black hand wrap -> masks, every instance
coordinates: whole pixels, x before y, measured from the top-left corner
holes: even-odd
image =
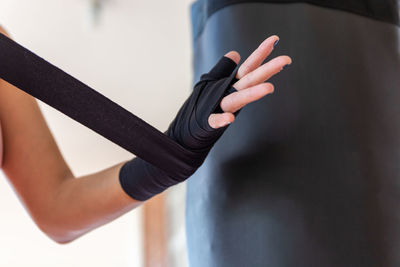
[[[235,82],[236,64],[228,58],[222,58],[210,72],[202,76],[200,80],[196,85],[192,93],[165,134],[155,128],[91,88],[2,34],[0,34],[0,78],[49,105],[115,143],[139,157],[124,165],[120,173],[120,179],[122,187],[129,195],[138,200],[145,200],[173,185],[186,179],[201,165],[211,148],[226,128],[212,129],[208,124],[208,116],[214,112],[220,112],[219,103],[224,96],[234,91],[231,85]]]
[[[209,152],[215,143],[227,128],[227,126],[215,129],[209,125],[208,120],[211,113],[223,113],[220,107],[220,103],[223,97],[236,91],[232,86],[237,80],[235,76],[237,72],[237,64],[229,58],[223,56],[209,73],[202,75],[199,82],[196,83],[192,92],[181,108],[165,134],[188,150],[193,151],[192,162],[192,167],[190,171],[179,176],[171,176],[154,166],[139,158],[134,159],[123,166],[120,173],[120,178],[121,184],[126,193],[135,199],[143,201],[173,185],[186,180],[204,161]]]

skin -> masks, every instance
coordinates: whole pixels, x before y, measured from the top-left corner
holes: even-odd
[[[119,171],[124,162],[93,174],[77,178],[72,173],[61,154],[42,115],[35,99],[4,81],[0,79],[0,121],[2,126],[3,142],[4,147],[2,168],[7,178],[28,212],[40,229],[54,241],[61,244],[70,242],[94,229],[111,221],[129,211],[141,205],[143,202],[132,199],[121,188],[118,177]],[[236,78],[241,79],[233,85],[238,91],[222,99],[221,106],[224,113],[210,115],[209,120],[210,127],[217,128],[233,122],[235,118],[233,113],[246,105],[259,99],[274,91],[274,85],[265,81],[282,70],[283,66],[292,62],[291,58],[287,56],[279,56],[262,65],[261,64],[273,50],[273,43],[280,38],[274,35],[267,38],[246,60],[239,69]],[[224,55],[239,63],[240,56],[235,50]],[[0,32],[7,35],[4,29],[0,27]]]

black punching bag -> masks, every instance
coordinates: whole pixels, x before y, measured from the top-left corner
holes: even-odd
[[[387,14],[383,9],[373,13],[373,5],[363,6],[371,15],[350,9],[353,3],[363,1],[349,1],[349,10],[301,2],[281,3],[264,1],[227,1],[225,6],[217,6],[225,1],[200,1],[191,6],[193,33],[194,81],[217,62],[220,56],[231,50],[239,51],[243,61],[268,36],[278,34],[280,42],[267,60],[286,54],[293,58],[293,64],[270,80],[275,86],[275,93],[245,107],[212,150],[204,164],[187,182],[186,220],[189,266],[194,267],[395,267],[400,266],[400,61],[399,29],[395,1],[380,1],[394,4]]]

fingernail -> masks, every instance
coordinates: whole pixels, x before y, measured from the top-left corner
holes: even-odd
[[[273,47],[274,47],[278,44],[279,40],[278,38],[274,43]]]

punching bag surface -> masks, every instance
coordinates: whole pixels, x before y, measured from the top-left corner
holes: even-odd
[[[286,54],[293,59],[292,65],[269,80],[275,85],[275,93],[245,107],[211,151],[204,164],[187,182],[186,224],[189,262],[189,267],[359,267],[400,267],[400,63],[399,26],[345,11],[301,3],[288,4],[253,2],[228,5],[204,19],[202,1],[197,1],[192,7],[192,19],[194,33],[202,20],[204,25],[193,40],[194,58],[194,82],[227,51],[236,50],[241,54],[242,63],[267,36],[278,34],[280,42],[267,60]]]

